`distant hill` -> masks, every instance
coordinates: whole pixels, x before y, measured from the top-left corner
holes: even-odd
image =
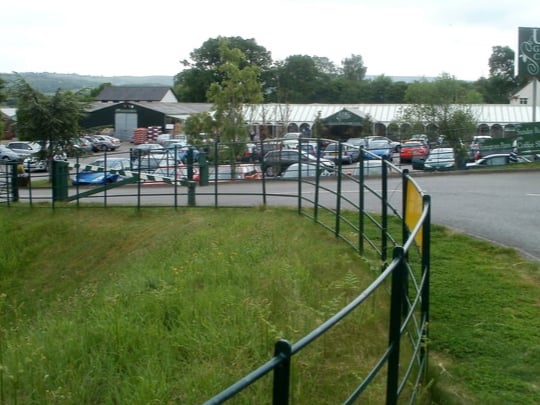
[[[43,73],[26,72],[24,73],[0,73],[0,77],[6,82],[6,87],[16,80],[18,76],[22,77],[35,89],[44,94],[53,94],[59,89],[77,91],[86,88],[95,88],[104,83],[108,83],[119,86],[123,85],[140,86],[173,86],[173,76],[114,76],[110,77],[104,76],[86,76],[75,74]]]

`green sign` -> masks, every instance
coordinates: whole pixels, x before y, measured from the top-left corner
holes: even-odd
[[[518,154],[540,154],[540,122],[536,122],[534,123],[526,123],[520,124],[516,126],[516,131],[517,135],[515,141],[516,146]]]
[[[494,139],[488,139],[482,140],[479,145],[479,150],[485,155],[489,153],[508,153],[512,152],[514,140],[507,138],[496,138]]]
[[[540,78],[540,28],[519,27],[519,42],[518,51],[519,53],[518,74],[523,76]]]

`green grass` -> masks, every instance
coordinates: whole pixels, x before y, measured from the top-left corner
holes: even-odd
[[[295,342],[352,299],[377,276],[380,264],[358,257],[351,248],[318,225],[288,209],[102,209],[28,209],[19,207],[0,211],[0,404],[99,404],[202,403],[272,357],[273,346],[279,337]],[[540,402],[540,331],[539,320],[540,264],[524,261],[516,252],[471,239],[437,226],[433,228],[431,308],[431,372],[434,404],[534,404]],[[384,290],[372,298],[363,309],[293,359],[293,395],[295,404],[342,403],[386,344],[387,301]],[[230,403],[268,403],[270,381],[266,377]],[[384,390],[384,383],[377,379],[361,403],[379,404]]]

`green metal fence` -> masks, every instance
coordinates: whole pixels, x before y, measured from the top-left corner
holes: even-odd
[[[339,143],[335,167],[330,170],[322,165],[320,153],[314,157],[310,171],[303,168],[300,156],[292,176],[269,176],[270,171],[260,169],[268,166],[264,159],[246,163],[223,154],[240,149],[238,145],[214,144],[202,153],[202,159],[197,163],[191,155],[184,164],[174,159],[147,172],[139,158],[129,170],[110,170],[106,167],[89,168],[88,163],[78,158],[70,163],[58,162],[53,164],[52,187],[37,186],[48,178],[48,174],[28,174],[29,184],[21,187],[16,183],[16,167],[6,166],[3,175],[6,190],[11,197],[4,206],[30,205],[55,209],[116,206],[135,207],[191,206],[228,207],[283,204],[295,206],[299,214],[315,222],[331,232],[364,257],[369,257],[380,266],[380,271],[371,284],[348,304],[307,335],[293,343],[281,339],[275,343],[274,356],[238,381],[209,399],[205,404],[220,404],[234,397],[267,375],[273,376],[271,397],[274,404],[287,404],[293,402],[291,369],[296,358],[305,354],[305,349],[315,344],[327,333],[364,305],[377,292],[386,291],[388,309],[387,344],[368,373],[358,377],[358,384],[349,394],[344,404],[359,403],[374,381],[385,383],[385,398],[378,400],[387,404],[418,403],[425,393],[428,356],[429,288],[430,266],[430,200],[407,171],[403,171],[387,160],[376,159],[369,151],[361,150],[356,165],[341,164],[343,149]],[[71,178],[86,169],[116,173],[124,177],[122,181],[93,187],[71,186]],[[300,151],[303,142],[322,142],[318,140],[302,140],[296,147]],[[343,342],[344,346],[363,342]],[[105,154],[105,161],[116,153]]]

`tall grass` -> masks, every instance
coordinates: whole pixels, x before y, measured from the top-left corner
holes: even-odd
[[[355,297],[378,274],[380,263],[357,256],[349,246],[328,231],[288,209],[142,209],[26,209],[20,207],[0,211],[0,404],[131,404],[200,403],[222,390],[271,357],[275,341],[282,338],[295,342]],[[540,317],[540,265],[526,261],[513,250],[497,247],[433,226],[430,349],[432,404],[540,404]],[[292,396],[295,404],[341,403],[371,367],[386,345],[387,311],[383,289],[350,318],[293,359]],[[271,383],[264,379],[230,402],[237,404],[268,403]],[[384,394],[384,381],[376,380],[360,403],[379,404]]]
[[[375,275],[373,269],[345,245],[323,229],[287,209],[265,210],[212,210],[196,211],[150,210],[137,213],[126,209],[46,211],[18,209],[0,211],[3,254],[1,270],[2,303],[0,398],[2,403],[39,404],[99,404],[201,403],[270,358],[276,339],[286,338],[293,342],[312,330],[365,288]],[[351,372],[369,368],[371,353],[386,342],[376,337],[385,333],[386,325],[380,325],[379,307],[374,303],[324,339],[295,366],[295,395],[299,403],[309,403],[308,397],[330,402],[347,394],[335,380],[354,385],[357,377]],[[242,397],[246,403],[268,402],[268,384],[258,384]],[[352,351],[349,342],[367,341]]]

